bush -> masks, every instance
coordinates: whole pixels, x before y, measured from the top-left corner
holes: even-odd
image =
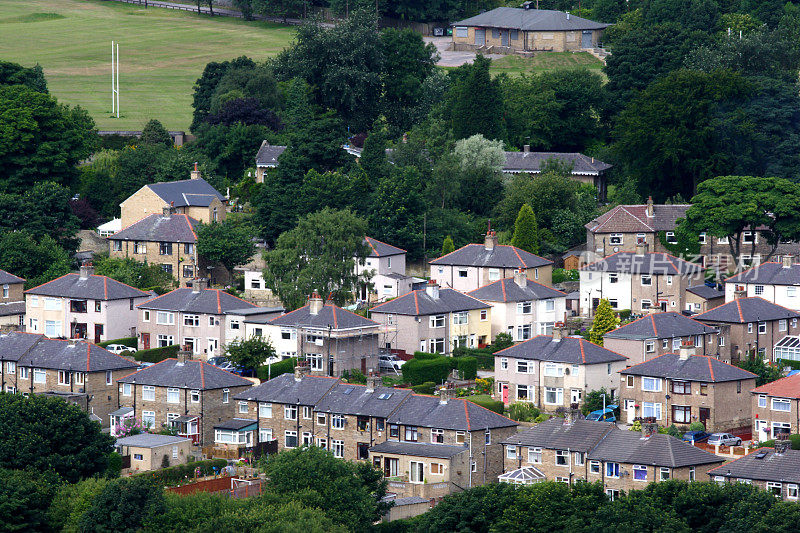
[[[455,358],[454,359],[455,366],[459,373],[459,378],[467,380],[474,380],[477,376],[478,363],[476,357],[467,356]]]
[[[789,367],[793,369],[794,370],[800,370],[800,361],[788,360],[784,359],[780,359],[778,362],[778,366],[783,367]]]
[[[180,348],[178,344],[165,347],[137,351],[133,354],[134,358],[139,361],[154,363],[158,363],[166,359],[175,357]]]
[[[359,370],[354,370],[350,371],[345,371],[342,376],[343,379],[350,383],[361,384],[366,384],[367,380],[366,376]]]
[[[402,373],[404,380],[412,385],[419,385],[428,382],[440,383],[447,379],[453,366],[453,359],[441,356],[431,359],[417,359],[415,353],[415,358],[406,362],[402,367]]]
[[[542,412],[532,404],[527,402],[516,402],[509,405],[509,417],[515,421],[530,422],[534,421]]]
[[[788,439],[791,443],[791,450],[800,450],[800,435],[796,434],[788,435]],[[760,443],[762,447],[774,447],[775,443],[774,439]]]
[[[561,283],[565,281],[579,281],[579,271],[574,269],[568,270],[561,268],[554,268],[552,272],[552,283],[555,284]]]
[[[133,348],[137,348],[138,344],[138,339],[135,337],[127,337],[125,338],[115,339],[99,343],[98,346],[105,348],[106,347],[112,344],[121,344]]]
[[[504,405],[502,401],[491,400],[491,397],[484,395],[476,396],[464,398],[480,406],[495,412],[502,415],[504,411]]]
[[[411,387],[413,392],[419,394],[424,394],[431,395],[435,393],[436,383],[431,381],[422,384]]]
[[[631,315],[631,310],[629,309],[623,309],[618,311],[618,315],[621,321],[623,321],[629,319]]]
[[[463,356],[474,357],[477,361],[477,368],[485,370],[494,370],[494,356],[492,347],[472,349],[464,347],[458,347],[453,350],[453,357],[465,357]]]
[[[294,372],[294,368],[296,364],[296,358],[290,358],[271,365],[262,365],[257,370],[257,376],[260,380],[264,381],[268,379],[268,377],[273,378],[286,373]]]
[[[111,452],[113,453],[109,454],[108,465],[106,472],[106,477],[110,479],[119,478],[122,466],[122,459],[121,455],[115,452]]]
[[[393,387],[403,385],[404,381],[402,377],[398,376],[383,376],[382,381],[383,385],[387,387]]]
[[[437,353],[430,353],[418,351],[414,353],[414,359],[423,360],[430,360],[437,359],[444,356]]]
[[[705,430],[705,426],[700,422],[692,422],[689,427],[689,431],[703,431]]]
[[[197,461],[185,464],[154,471],[138,474],[138,476],[148,476],[153,478],[158,485],[165,486],[172,486],[177,485],[187,479],[194,478],[196,469],[200,468],[200,476],[206,476],[218,473],[227,465],[227,460],[223,459],[212,459],[214,460]]]

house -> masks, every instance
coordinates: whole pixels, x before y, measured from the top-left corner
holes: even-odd
[[[694,317],[695,319],[719,330],[718,351],[720,358],[726,361],[738,361],[752,352],[761,357],[766,361],[777,361],[777,352],[782,351],[775,347],[781,340],[790,335],[800,335],[798,324],[799,313],[767,301],[760,297],[739,298]]]
[[[674,311],[684,309],[686,305],[686,291],[689,286],[694,286],[703,281],[703,267],[664,253],[648,253],[645,246],[641,244],[636,252],[618,252],[588,265],[580,270],[581,311],[586,314],[592,314],[601,299],[608,299],[613,309],[629,309],[634,313],[645,313],[655,307],[660,307],[662,311]]]
[[[25,313],[24,284],[26,280],[0,269],[0,287],[2,287],[2,298],[0,298],[0,326],[7,326],[16,329],[20,329],[24,327],[25,323]]]
[[[696,313],[702,313],[719,306],[725,303],[725,293],[717,289],[706,284],[701,284],[695,286],[687,287],[686,292],[686,310]]]
[[[0,391],[33,394],[70,395],[74,398],[65,398],[79,404],[106,428],[109,414],[117,407],[117,391],[116,380],[135,370],[138,366],[135,362],[107,351],[103,348],[81,340],[61,340],[51,339],[39,334],[12,332],[0,335]]]
[[[724,459],[665,434],[659,434],[648,428],[641,432],[619,430],[614,423],[581,420],[568,413],[566,418],[555,417],[527,429],[503,441],[506,474],[528,470],[532,475],[522,484],[527,484],[544,479],[571,484],[579,482],[601,482],[606,493],[613,499],[623,491],[643,488],[653,482],[675,479],[690,481],[703,480],[706,472],[722,463]]]
[[[91,263],[80,266],[80,272],[65,275],[26,291],[26,331],[33,333],[41,333],[52,338],[71,338],[92,339],[95,343],[127,337],[135,336],[137,331],[137,312],[135,307],[149,298],[150,294],[105,276],[95,275]]]
[[[136,471],[140,472],[156,470],[168,466],[175,466],[187,463],[192,453],[192,440],[187,438],[147,433],[142,433],[116,439],[115,450],[123,457],[123,464],[128,459],[130,463],[129,471]]]
[[[521,268],[525,270],[527,278],[548,286],[552,286],[552,261],[540,257],[510,245],[499,245],[496,232],[489,230],[486,235],[484,244],[469,244],[430,262],[430,279],[435,280],[443,286],[465,292],[475,290],[489,283],[513,276],[515,272]]]
[[[548,162],[555,161],[571,166],[571,178],[581,183],[592,185],[598,190],[598,202],[605,202],[607,191],[606,172],[613,166],[592,157],[579,153],[537,152],[530,152],[530,145],[523,145],[523,152],[505,152],[505,162],[502,171],[507,174],[538,174]]]
[[[752,436],[754,440],[762,442],[772,439],[786,437],[790,434],[800,433],[800,374],[794,374],[763,385],[751,390],[753,422]]]
[[[270,338],[278,354],[284,357],[297,357],[308,362],[312,373],[328,376],[340,376],[347,371],[358,370],[366,375],[371,371],[378,369],[378,349],[379,323],[341,308],[329,302],[324,302],[317,294],[313,294],[305,306],[270,320],[264,326],[264,336]]]
[[[498,7],[475,16],[453,23],[453,42],[455,49],[484,49],[488,47],[502,47],[511,51],[553,51],[558,52],[575,51],[598,48],[603,30],[610,25],[593,21],[559,11],[521,8]]]
[[[197,235],[196,231],[199,221],[185,214],[178,214],[172,207],[166,207],[162,214],[151,214],[118,232],[108,239],[110,257],[122,259],[128,258],[154,265],[158,265],[175,279],[179,286],[185,287],[196,277],[208,275],[210,265],[197,254]]]
[[[546,411],[553,411],[581,403],[586,393],[604,388],[609,392],[609,404],[616,397],[619,384],[617,372],[625,368],[628,360],[623,356],[578,337],[565,337],[563,327],[553,328],[553,336],[541,335],[495,353],[495,370],[496,392],[505,404],[517,402],[529,402]]]
[[[564,319],[566,312],[566,297],[565,293],[527,279],[523,269],[519,269],[512,278],[500,279],[467,294],[491,305],[491,339],[495,338],[498,333],[508,333],[515,342],[529,339],[535,335],[551,335],[555,323]]]
[[[214,424],[230,417],[233,407],[233,396],[252,387],[253,382],[202,361],[189,359],[190,353],[180,351],[177,358],[170,358],[118,379],[119,387],[119,403],[116,408],[133,407],[134,415],[145,425],[156,429],[165,426],[177,430],[178,436],[189,438],[193,443],[208,446],[214,442]]]
[[[225,312],[226,328],[226,343],[236,340],[244,340],[249,339],[255,336],[263,336],[263,325],[275,318],[282,315],[285,310],[283,307],[245,307],[247,308],[233,309]],[[255,330],[260,327],[260,331]]]
[[[264,140],[261,145],[255,157],[256,169],[256,183],[263,183],[266,170],[270,168],[276,168],[278,165],[278,157],[286,150],[287,146],[275,145],[270,145],[268,141]]]
[[[739,295],[760,297],[768,301],[795,311],[800,311],[800,264],[794,263],[794,255],[783,255],[781,262],[766,262],[758,265],[725,280],[725,301],[731,302]]]
[[[204,223],[223,221],[226,215],[226,207],[227,199],[205,180],[201,176],[195,165],[195,169],[191,173],[191,179],[187,180],[149,184],[144,186],[121,203],[121,227],[126,228],[136,222],[150,215],[161,215],[165,208],[173,208],[176,214],[182,214]]]
[[[139,339],[138,345],[140,349],[171,346],[177,344],[185,347],[197,358],[204,360],[219,354],[229,340],[241,335],[241,322],[227,320],[228,313],[240,314],[257,306],[218,289],[207,289],[205,280],[195,279],[191,288],[180,288],[146,301],[137,306]],[[228,328],[237,325],[236,330]]]
[[[688,425],[696,421],[702,423],[709,432],[730,430],[751,425],[750,389],[754,388],[756,375],[710,356],[693,355],[693,347],[683,347],[680,353],[672,353],[659,356],[620,371],[621,380],[620,393],[622,418],[629,424],[638,419],[652,419],[661,426]]]
[[[782,443],[776,442],[775,448],[762,447],[755,450],[743,457],[739,458],[713,469],[708,472],[709,479],[719,484],[730,483],[744,483],[754,485],[768,492],[785,501],[798,502],[798,492],[800,485],[800,451],[789,449],[789,443],[786,441]]]
[[[363,265],[356,263],[356,275],[367,273],[370,278],[369,283],[371,287],[363,283],[359,290],[359,299],[364,300],[375,300],[380,301],[389,298],[394,298],[410,291],[415,280],[422,281],[424,280],[406,275],[406,250],[387,244],[367,236],[364,241],[370,251]]]
[[[372,308],[371,315],[376,322],[380,324],[382,332],[381,347],[412,353],[419,351],[434,353],[449,354],[458,346],[475,347],[488,345],[491,341],[491,308],[490,304],[453,289],[440,288],[438,284],[431,280],[424,290],[416,290]]]
[[[676,312],[660,312],[647,315],[607,333],[603,339],[603,346],[627,357],[629,365],[634,365],[667,353],[674,353],[680,349],[683,344],[692,344],[701,355],[716,355],[718,350],[718,331],[712,327]]]

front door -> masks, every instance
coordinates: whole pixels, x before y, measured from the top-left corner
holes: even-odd
[[[398,475],[398,471],[399,461],[397,458],[384,458],[384,473],[385,477],[393,477]]]
[[[366,358],[362,358],[361,361],[361,373],[364,375],[368,374],[367,373],[367,360]]]
[[[628,424],[633,424],[636,415],[635,410],[635,400],[625,400],[625,410]]]
[[[582,36],[582,40],[581,47],[584,48],[593,48],[592,37],[592,32],[590,31],[583,31]]]
[[[102,343],[103,329],[104,329],[102,324],[95,324],[94,331],[94,343],[98,345],[101,341]]]
[[[504,46],[508,46],[509,44],[509,34],[508,30],[501,30],[501,45]]]
[[[706,427],[706,421],[711,418],[710,417],[710,408],[704,407],[700,407],[699,410],[699,421],[704,425],[702,426]]]
[[[501,385],[502,395],[502,400],[504,404],[508,404],[509,400],[508,395],[509,395],[508,386],[507,384],[503,384]]]
[[[207,357],[211,357],[215,356],[219,346],[218,339],[214,338],[208,338],[207,341],[208,342]]]
[[[142,349],[146,350],[150,349],[150,334],[148,333],[142,333],[141,335]]]
[[[486,31],[485,29],[476,28],[475,31],[475,44],[479,46],[481,46],[485,45]]]

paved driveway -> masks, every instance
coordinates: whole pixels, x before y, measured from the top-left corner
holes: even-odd
[[[473,52],[469,51],[450,51],[446,49],[452,42],[452,37],[424,37],[425,42],[429,42],[434,44],[441,57],[437,64],[439,66],[452,67],[456,67],[466,63],[472,63],[477,55]],[[493,59],[498,59],[505,56],[498,54],[486,54],[486,57]]]

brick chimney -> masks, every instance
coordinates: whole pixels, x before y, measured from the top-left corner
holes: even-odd
[[[527,272],[522,268],[520,268],[515,271],[514,276],[514,280],[516,284],[520,287],[525,288],[527,285]]]
[[[94,274],[94,270],[92,262],[86,262],[81,265],[80,270],[79,279],[87,279]]]
[[[635,250],[635,254],[639,256],[641,256],[645,255],[648,251],[648,243],[643,241],[644,242],[637,242]]]
[[[176,357],[179,362],[184,363],[187,361],[192,360],[192,352],[188,345],[182,345],[178,352],[176,353]]]
[[[522,157],[527,157],[527,156],[530,152],[530,146],[531,145],[527,144],[523,146],[523,152],[524,156]]]
[[[651,218],[654,217],[654,208],[652,196],[649,196],[646,205],[646,216]]]
[[[310,368],[307,361],[298,361],[294,369],[294,377],[295,381],[300,382],[302,379],[302,377],[309,374]]]
[[[565,411],[564,425],[573,425],[579,418],[580,411],[578,403],[571,403],[569,408]]]
[[[164,207],[163,210],[163,215],[164,217],[168,217],[175,213],[174,202],[171,202],[169,205]]]
[[[434,280],[429,280],[425,290],[427,295],[431,298],[435,300],[439,300],[439,293],[440,287],[438,283]]]
[[[485,236],[485,243],[484,241],[485,250],[489,251],[493,251],[498,244],[498,239],[495,231],[489,229]]]
[[[552,332],[552,342],[560,342],[566,335],[565,324],[562,322],[555,322]]]
[[[447,404],[449,400],[455,398],[455,390],[446,385],[439,389],[438,393],[440,400],[440,404],[445,405]]]
[[[312,315],[318,315],[322,309],[323,305],[323,300],[315,290],[312,294],[308,301],[309,313]]]
[[[785,452],[791,448],[791,441],[787,439],[776,439],[774,445],[775,452],[773,453],[777,456],[782,456]]]
[[[746,291],[744,287],[745,286],[736,286],[734,292],[734,299],[738,299],[745,298],[746,296]]]
[[[201,173],[198,169],[198,164],[199,163],[195,162],[194,167],[190,174],[190,179],[197,179],[201,178]]]
[[[695,355],[695,348],[694,344],[690,341],[682,341],[679,351],[679,360],[688,360],[691,356]]]
[[[192,290],[194,293],[198,293],[203,290],[204,290],[208,287],[206,278],[195,278],[192,282]]]
[[[377,375],[372,372],[371,371],[367,377],[366,392],[374,392],[378,387],[382,386],[382,378],[378,375]]]
[[[642,435],[641,439],[644,440],[648,439],[653,435],[658,433],[658,424],[650,422],[641,422],[642,431]]]
[[[793,264],[793,256],[788,254],[782,257],[782,264],[783,268],[791,268]]]

